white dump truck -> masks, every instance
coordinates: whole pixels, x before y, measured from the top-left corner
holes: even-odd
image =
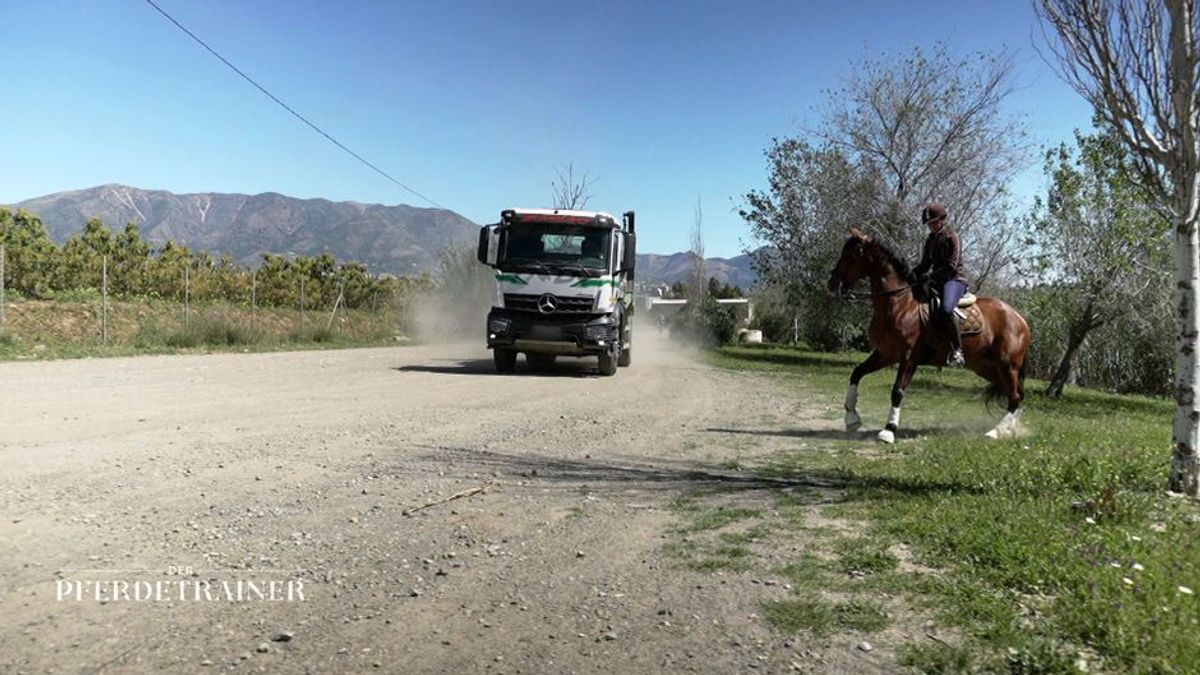
[[[608,213],[575,210],[509,209],[502,211],[500,223],[481,227],[478,245],[478,260],[496,269],[493,305],[487,317],[487,341],[498,372],[513,372],[519,352],[525,354],[528,365],[535,370],[549,369],[558,356],[597,356],[601,375],[615,375],[618,366],[630,366],[632,354],[633,287],[636,257],[634,212],[626,212],[620,221]]]

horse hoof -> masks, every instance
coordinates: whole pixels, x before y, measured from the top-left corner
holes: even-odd
[[[1001,438],[999,433],[995,428],[986,433],[984,437],[995,440]]]
[[[861,418],[857,415],[847,414],[844,419],[845,428],[847,432],[855,432],[859,430],[861,426]]]
[[[880,431],[877,435],[877,440],[884,443],[888,444],[892,444],[895,440],[894,433],[887,429],[885,429]]]
[[[852,423],[846,423],[845,428],[846,432],[853,433],[859,431],[861,427],[861,422],[856,422]]]

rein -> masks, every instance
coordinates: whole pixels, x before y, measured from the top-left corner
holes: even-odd
[[[893,295],[897,295],[905,291],[911,291],[911,285],[904,285],[904,286],[889,290],[876,293],[858,293],[851,291],[845,291],[840,294],[842,299],[854,301],[862,301],[869,300],[880,297],[888,297]]]

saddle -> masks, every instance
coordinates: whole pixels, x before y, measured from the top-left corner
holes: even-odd
[[[966,293],[959,301],[954,311],[960,321],[960,334],[966,336],[980,333],[983,329],[983,318],[981,310],[976,305],[977,297],[972,293]],[[932,314],[940,310],[941,304],[941,297],[935,294],[930,296],[929,300],[920,306],[920,320],[923,326],[928,324]]]

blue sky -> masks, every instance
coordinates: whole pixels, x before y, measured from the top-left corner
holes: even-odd
[[[1034,144],[1056,144],[1090,122],[1090,109],[1034,52],[1040,31],[1029,2],[722,2],[432,2],[211,1],[158,0],[160,5],[242,69],[335,137],[413,188],[478,223],[493,222],[503,207],[548,205],[555,168],[569,163],[597,178],[589,208],[639,211],[639,250],[664,253],[687,249],[697,198],[702,202],[707,255],[733,257],[752,241],[734,208],[746,191],[766,185],[763,150],[774,136],[790,135],[816,123],[825,95],[864,56],[900,55],[942,39],[956,55],[1007,48],[1015,52],[1017,92],[1007,102],[1011,113],[1025,116]],[[112,182],[182,192],[278,192],[299,197],[427,205],[358,163],[264,97],[140,0],[93,2],[0,0],[0,69],[6,97],[0,109],[0,203]],[[1027,197],[1043,185],[1035,157],[1013,188]]]

